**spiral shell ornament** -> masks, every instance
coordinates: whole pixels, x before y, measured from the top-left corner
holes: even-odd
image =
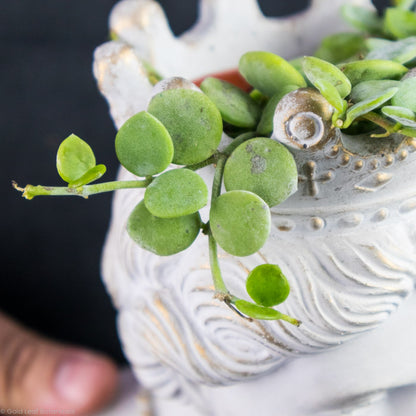
[[[333,111],[332,107],[319,92],[311,88],[301,88],[286,95],[280,100],[276,108],[273,123],[274,128],[273,133],[274,138],[290,147],[311,150],[324,145],[334,136],[335,130],[331,124],[331,118]]]

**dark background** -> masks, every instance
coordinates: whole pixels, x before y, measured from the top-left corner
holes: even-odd
[[[97,90],[91,68],[93,49],[108,39],[107,17],[116,0],[0,0],[0,143],[1,247],[0,308],[29,326],[59,340],[83,345],[106,352],[120,362],[124,362],[115,330],[115,312],[101,282],[99,268],[101,251],[110,215],[111,195],[99,195],[86,200],[79,198],[38,198],[29,202],[20,197],[10,184],[13,178],[21,185],[32,184],[56,185],[61,183],[55,168],[56,151],[61,141],[73,132],[86,140],[94,149],[98,163],[105,163],[109,169],[103,180],[114,180],[117,168],[113,146],[115,130],[109,115],[107,105]],[[197,0],[161,0],[175,33],[180,34],[192,25],[197,15]],[[309,3],[305,0],[259,0],[263,12],[268,16],[286,15],[301,10]]]

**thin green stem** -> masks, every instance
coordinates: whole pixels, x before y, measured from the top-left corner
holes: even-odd
[[[195,164],[184,166],[183,169],[187,169],[195,171],[207,166],[213,164],[217,161],[218,157],[218,153],[216,153],[209,158],[201,162]]]
[[[280,312],[279,311],[280,316],[279,319],[286,321],[291,324],[296,326],[300,326],[301,325],[301,321],[298,320],[287,315],[283,314]]]
[[[386,137],[394,133],[398,133],[410,137],[416,137],[416,129],[410,127],[406,127],[398,123],[391,122],[378,114],[373,112],[369,112],[361,117],[370,121],[385,129],[386,131],[385,133],[372,135],[372,137]]]
[[[214,238],[210,232],[209,234],[209,255],[210,261],[211,271],[216,292],[220,297],[224,300],[229,297],[229,293],[225,285],[220,268],[218,258],[217,248],[217,244]]]
[[[150,63],[146,61],[142,61],[142,63],[144,67],[147,72],[147,77],[149,81],[152,85],[156,85],[157,83],[163,79],[163,78]]]
[[[231,155],[231,154],[235,148],[236,149],[239,145],[248,140],[257,136],[257,132],[246,132],[237,137],[226,147],[222,153],[223,154],[227,156]]]
[[[209,238],[209,255],[210,261],[211,271],[213,278],[215,288],[217,293],[217,297],[221,298],[221,300],[225,300],[229,299],[229,293],[224,282],[221,272],[219,264],[217,248],[217,244],[210,230],[208,234]],[[224,168],[227,157],[224,155],[220,155],[218,158],[212,186],[211,207],[220,194],[221,193],[221,189],[223,173]]]
[[[389,135],[397,131],[395,128],[396,124],[389,121],[383,117],[374,112],[369,112],[369,113],[362,115],[361,118],[368,120],[381,127],[386,130],[385,134]],[[386,137],[385,135],[382,137]]]
[[[36,185],[28,185],[24,188],[20,188],[15,182],[12,182],[14,188],[23,193],[23,197],[30,200],[37,196],[79,196],[84,198],[88,198],[91,195],[123,189],[144,188],[152,182],[153,178],[150,177],[143,180],[133,181],[115,181],[102,183],[91,185],[86,185],[74,188],[68,187],[60,187]]]
[[[212,188],[211,207],[214,202],[216,198],[220,195],[221,191],[223,173],[225,165],[227,158],[225,155],[220,155],[218,158],[215,172],[213,180]]]

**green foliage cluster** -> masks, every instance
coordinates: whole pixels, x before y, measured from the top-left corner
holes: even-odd
[[[229,292],[221,273],[216,245],[234,256],[249,256],[261,249],[268,239],[271,226],[270,208],[281,203],[297,190],[297,167],[291,151],[271,137],[276,106],[285,95],[299,88],[313,87],[333,106],[332,127],[352,131],[368,130],[368,122],[373,123],[373,137],[386,137],[393,133],[416,137],[416,79],[412,70],[416,63],[416,16],[413,9],[414,1],[396,0],[393,7],[388,8],[382,17],[374,11],[347,4],[341,10],[344,17],[359,33],[339,33],[325,38],[313,56],[306,56],[289,62],[273,53],[261,51],[248,52],[240,58],[239,72],[253,88],[248,93],[228,82],[210,77],[201,82],[200,89],[178,88],[167,89],[153,96],[146,111],[140,112],[126,121],[117,134],[115,141],[116,155],[124,167],[142,180],[90,185],[105,173],[105,166],[97,164],[90,146],[75,135],[69,136],[59,147],[57,158],[58,174],[69,184],[66,188],[34,186],[29,185],[22,191],[29,200],[37,195],[87,195],[123,188],[146,188],[143,199],[135,208],[128,219],[127,230],[132,239],[143,248],[161,256],[173,255],[189,247],[201,232],[208,236],[212,274],[218,297],[242,315],[259,319],[282,319],[298,326],[300,322],[273,309],[289,296],[290,285],[278,265],[260,264],[248,274],[246,288],[251,301],[238,298]],[[212,164],[215,168],[210,198],[206,183],[196,171]],[[219,147],[223,132],[234,139],[225,149]],[[201,219],[200,210],[209,204],[209,219],[205,224]]]

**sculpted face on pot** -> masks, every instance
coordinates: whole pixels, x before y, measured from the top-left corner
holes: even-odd
[[[116,193],[112,220],[103,256],[103,274],[106,285],[119,312],[119,328],[125,351],[142,383],[165,398],[182,394],[202,407],[211,405],[218,414],[210,400],[214,393],[206,386],[229,385],[269,374],[286,374],[292,380],[302,380],[302,369],[290,364],[292,357],[307,360],[308,355],[329,350],[383,324],[413,292],[416,268],[416,184],[413,179],[416,172],[416,141],[398,136],[393,139],[379,139],[376,146],[371,139],[344,136],[329,127],[329,108],[314,97],[296,112],[288,103],[276,113],[274,138],[291,147],[299,172],[299,190],[282,204],[272,209],[272,234],[263,249],[254,255],[236,259],[224,254],[221,260],[221,267],[231,290],[242,297],[248,271],[261,262],[279,264],[291,284],[291,293],[281,311],[302,320],[299,328],[280,322],[250,321],[238,315],[214,298],[205,239],[202,235],[189,250],[163,259],[141,249],[126,235],[125,227],[129,214],[143,196],[135,190]],[[154,1],[125,0],[117,5],[112,14],[111,25],[120,40],[102,45],[95,53],[94,70],[100,89],[109,102],[112,115],[118,127],[132,115],[146,107],[152,88],[147,77],[147,71],[139,56],[153,60],[152,64],[165,76],[182,75],[194,79],[204,74],[233,67],[241,53],[250,49],[271,50],[289,58],[308,52],[323,35],[339,29],[337,10],[343,2],[315,1],[308,13],[292,17],[290,22],[266,20],[260,13],[254,1],[242,0],[238,18],[245,21],[245,26],[233,21],[226,23],[222,17],[233,1],[204,1],[199,25],[182,39],[177,39],[170,33],[163,13]],[[376,389],[385,390],[405,384],[416,383],[416,369],[411,366],[403,373],[403,379],[391,377],[392,369],[387,367],[376,383],[353,387],[353,375],[348,380],[348,360],[344,362],[341,353],[333,360],[345,382],[343,393],[336,392],[336,383],[323,384],[329,398],[335,401],[333,408],[343,408],[342,399],[361,396],[372,396]],[[303,414],[293,399],[286,402],[287,415]],[[305,403],[319,407],[319,400],[305,394]],[[118,178],[130,179],[133,175],[122,169]],[[357,357],[365,357],[364,348],[357,346]],[[203,29],[213,12],[215,17],[208,28]],[[291,97],[309,92],[304,89],[293,92]],[[202,172],[207,178],[213,173],[209,167]],[[231,27],[236,30],[234,37],[226,36]],[[404,341],[411,347],[415,342],[412,338]],[[301,129],[306,119],[307,132]],[[181,69],[181,62],[191,63]],[[246,392],[255,386],[249,383]],[[272,395],[266,399],[274,404]],[[262,29],[250,31],[249,27]]]

